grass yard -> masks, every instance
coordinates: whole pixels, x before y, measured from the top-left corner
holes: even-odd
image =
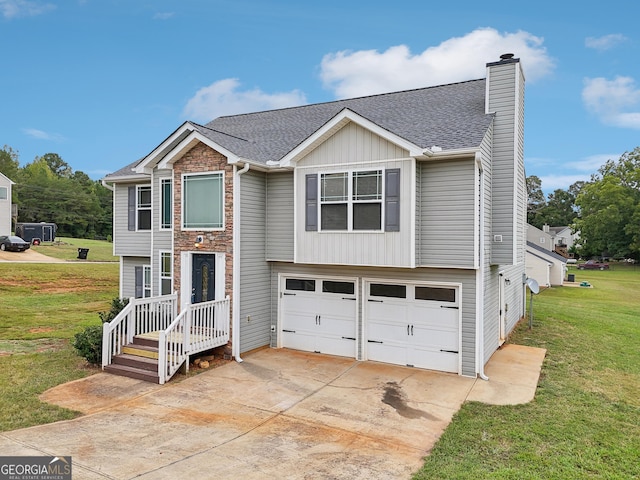
[[[93,261],[96,262],[100,261],[115,262],[119,261],[119,257],[113,256],[113,243],[100,240],[78,239],[74,238],[56,237],[56,241],[52,243],[43,243],[40,245],[30,247],[35,251],[51,257],[70,261],[89,262]],[[78,260],[78,248],[89,248],[87,260]]]
[[[577,288],[567,287],[547,289],[534,298],[534,321],[532,331],[524,321],[511,338],[511,343],[547,348],[547,352],[535,400],[527,405],[499,407],[470,402],[463,406],[432,451],[423,468],[414,476],[414,480],[431,479],[634,479],[640,476],[640,269],[619,267],[611,271],[575,272],[577,281],[588,281],[595,288]]]
[[[0,317],[0,432],[76,417],[76,413],[38,401],[38,395],[49,388],[97,372],[95,368],[88,367],[84,359],[76,355],[70,343],[75,333],[81,331],[86,325],[101,325],[97,312],[108,310],[112,299],[118,295],[119,263],[90,263],[76,262],[48,264],[0,263],[0,295],[2,307]]]

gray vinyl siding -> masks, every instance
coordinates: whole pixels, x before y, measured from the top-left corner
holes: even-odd
[[[502,235],[502,242],[492,241],[492,264],[516,264],[519,246],[518,216],[517,205],[523,200],[519,185],[523,158],[522,154],[523,122],[523,80],[519,63],[506,63],[508,64],[491,66],[488,70],[488,112],[495,112],[493,136],[492,217],[492,235]]]
[[[130,298],[135,296],[135,267],[139,266],[150,265],[150,257],[130,257],[126,256],[122,258],[122,269],[121,276],[122,280],[121,289],[121,298]],[[154,273],[152,268],[152,277]]]
[[[461,283],[461,295],[460,306],[462,310],[461,341],[462,375],[469,376],[476,376],[475,364],[476,296],[475,292],[476,276],[476,270],[423,268],[411,269],[389,268],[371,268],[323,265],[308,265],[277,263],[272,263],[271,287],[272,303],[271,307],[272,323],[277,329],[279,297],[278,286],[278,274],[318,275],[344,277],[354,277],[358,279],[358,285],[362,285],[363,279],[374,278],[408,281],[427,281]],[[360,339],[364,330],[360,301],[358,312],[358,320],[357,331]],[[274,334],[270,345],[275,348],[277,340]]]
[[[267,182],[265,173],[249,171],[239,177],[241,201],[240,222],[240,294],[239,311],[240,333],[240,353],[268,345],[270,341],[270,325],[271,321],[270,310],[270,265],[265,261],[266,249],[265,241],[266,227],[266,212],[265,203]]]
[[[474,158],[460,160],[452,160],[433,162],[423,162],[420,166],[418,200],[419,204],[417,218],[419,233],[419,242],[416,246],[420,266],[439,266],[471,268],[475,267],[476,240],[474,234],[476,220],[475,183],[476,167]]]
[[[164,229],[160,229],[162,202],[161,203],[162,179],[171,179],[173,174],[172,170],[165,169],[163,170],[155,170],[153,175],[152,198],[152,226],[153,230],[152,237],[152,254],[151,258],[152,264],[152,294],[155,296],[161,294],[160,283],[160,252],[171,252],[173,248],[173,230]]]
[[[298,165],[317,165],[331,166],[340,165],[349,165],[354,163],[380,160],[408,158],[409,154],[406,150],[382,138],[370,131],[350,121],[343,127],[302,159]]]
[[[10,235],[12,224],[11,220],[12,198],[12,184],[6,176],[0,174],[0,187],[6,187],[7,197],[6,199],[0,199],[0,235]]]
[[[267,220],[266,247],[266,259],[276,261],[293,261],[294,257],[294,172],[270,173],[266,179],[266,216]]]
[[[150,256],[151,252],[151,231],[128,231],[128,188],[143,183],[133,183],[129,184],[123,183],[114,184],[114,203],[113,207],[114,215],[113,233],[114,249],[114,255],[119,256]]]

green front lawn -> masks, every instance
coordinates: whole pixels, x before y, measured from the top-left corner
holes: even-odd
[[[101,240],[79,239],[63,237],[57,237],[54,243],[43,243],[40,245],[33,245],[31,248],[35,251],[51,257],[70,261],[87,262],[105,262],[117,262],[120,258],[113,255],[113,243]],[[78,248],[88,248],[89,250],[86,260],[78,260]]]
[[[41,402],[38,398],[39,394],[52,387],[97,372],[96,368],[88,367],[84,359],[76,355],[70,343],[75,333],[83,330],[84,326],[101,324],[97,312],[109,310],[111,300],[118,295],[119,264],[61,263],[54,264],[0,263],[0,316],[0,431],[11,430],[75,417],[78,413]]]
[[[532,331],[524,321],[509,341],[513,343],[545,348],[547,352],[535,400],[529,404],[517,406],[491,406],[478,403],[466,403],[445,432],[414,479],[620,479],[640,478],[640,269],[629,267],[609,271],[577,272],[576,281],[588,281],[594,288],[561,287],[546,290],[534,298],[534,322]]]

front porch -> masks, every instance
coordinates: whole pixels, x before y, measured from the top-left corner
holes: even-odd
[[[189,356],[206,350],[226,345],[229,340],[230,310],[230,298],[186,305],[179,314],[177,308],[178,294],[157,297],[132,299],[113,321],[103,324],[102,365],[103,370],[117,374],[163,384],[167,381],[183,366],[188,369]]]

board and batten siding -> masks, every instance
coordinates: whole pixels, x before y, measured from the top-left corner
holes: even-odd
[[[476,323],[475,319],[476,303],[475,285],[476,281],[476,270],[423,268],[408,269],[390,268],[367,268],[354,266],[306,265],[279,263],[272,263],[271,285],[272,305],[272,325],[275,325],[277,331],[279,295],[278,274],[295,275],[357,278],[357,284],[362,285],[363,279],[372,278],[412,282],[448,282],[461,284],[461,292],[460,307],[462,311],[461,338],[462,375],[469,376],[476,376],[475,359],[475,337]],[[357,317],[358,323],[356,330],[359,336],[359,344],[365,329],[363,324],[362,305],[363,298],[360,298]],[[271,347],[277,347],[275,335],[271,343]],[[360,296],[362,290],[358,290]]]
[[[501,236],[501,241],[492,238],[492,264],[516,264],[519,254],[518,204],[523,200],[519,175],[523,172],[523,96],[524,80],[519,62],[507,62],[503,64],[490,64],[487,70],[487,111],[495,114],[493,126],[493,144],[492,161],[493,165],[492,182],[492,234]]]
[[[409,159],[407,151],[353,122],[348,123],[297,162],[295,172],[295,229],[295,262],[303,263],[411,267],[415,264],[413,247],[414,225],[411,217],[414,201],[412,180],[415,170],[415,160]],[[400,232],[317,232],[305,230],[305,175],[323,172],[332,172],[351,171],[361,169],[401,168],[400,191]]]
[[[134,183],[129,184],[123,183],[118,183],[114,185],[114,203],[113,210],[115,214],[113,228],[114,255],[119,256],[145,256],[147,257],[151,255],[151,231],[128,231],[128,187],[139,185]]]
[[[391,159],[407,158],[409,155],[408,151],[396,145],[353,122],[348,123],[298,162],[298,166],[322,165],[326,166],[341,165],[347,166],[355,163]]]
[[[294,173],[290,172],[269,173],[266,178],[266,259],[270,261],[294,261]]]
[[[239,176],[240,188],[240,290],[239,313],[240,335],[240,354],[260,347],[269,345],[271,337],[270,329],[271,317],[270,267],[265,258],[266,254],[265,238],[267,221],[265,204],[267,185],[266,174],[259,172],[250,171]]]
[[[420,162],[417,201],[417,219],[419,231],[419,242],[416,246],[418,262],[420,266],[438,266],[468,268],[474,268],[477,248],[475,234],[477,208],[475,199],[476,179],[476,168],[475,159],[470,159]]]

